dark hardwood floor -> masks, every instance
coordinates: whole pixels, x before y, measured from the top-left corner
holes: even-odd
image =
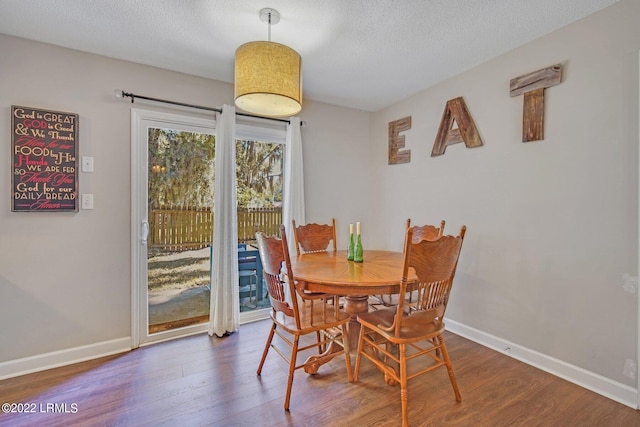
[[[261,376],[255,374],[270,324],[269,320],[242,325],[239,332],[221,339],[202,335],[156,344],[123,354],[0,381],[0,403],[30,404],[26,408],[34,413],[0,413],[0,426],[53,426],[57,425],[112,426],[396,426],[400,419],[400,395],[398,386],[386,386],[381,375],[368,361],[363,360],[359,383],[348,383],[343,359],[339,358],[322,367],[317,375],[311,377],[299,369],[294,380],[290,413],[283,410],[287,365],[273,350],[269,355]],[[409,385],[409,419],[412,426],[452,426],[640,426],[640,412],[448,332],[446,338],[463,401],[457,404],[445,370],[441,369],[411,381]]]

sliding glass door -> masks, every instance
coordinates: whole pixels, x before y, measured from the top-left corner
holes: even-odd
[[[213,230],[213,205],[215,137],[215,121],[150,111],[133,110],[132,195],[133,235],[140,239],[132,245],[134,268],[133,279],[134,323],[138,324],[138,344],[206,331],[209,316],[210,292],[210,255]]]
[[[177,129],[169,123],[162,127],[149,127],[147,136],[148,156],[148,213],[149,235],[147,239],[148,315],[149,334],[209,322],[210,283],[210,251],[213,229],[213,177],[215,146],[215,137],[204,129],[196,131]]]
[[[135,345],[206,331],[209,319],[211,260],[211,247],[213,235],[213,199],[215,159],[215,121],[180,115],[133,109],[132,114],[132,301],[134,340]],[[262,275],[261,261],[255,247],[255,232],[261,231],[271,235],[278,234],[282,222],[283,172],[285,130],[239,124],[237,128],[236,157],[239,265],[240,323],[267,317],[270,303]]]

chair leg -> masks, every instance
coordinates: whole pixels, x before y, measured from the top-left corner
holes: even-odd
[[[249,276],[249,307],[251,306],[253,290],[252,291],[253,286],[252,279],[253,276]]]
[[[290,397],[294,376],[297,356],[300,336],[299,335],[295,335],[292,347],[289,370],[287,387],[285,400],[284,407],[285,411],[289,411]]]
[[[273,324],[266,342],[265,348],[264,348],[262,357],[257,370],[257,375],[261,375],[261,371],[263,367],[265,361],[273,339],[275,332],[276,328],[276,324],[274,322]]]
[[[354,382],[358,381],[358,378],[360,366],[361,363],[364,343],[364,336],[366,327],[363,325],[361,325],[358,342],[357,352],[355,366],[353,374],[353,380]]]
[[[454,374],[451,361],[445,343],[444,339],[441,335],[437,336],[438,340],[441,344],[442,355],[447,369],[450,380],[455,393],[456,401],[460,402],[462,401],[461,396]]]
[[[320,331],[316,331],[316,341],[318,344],[318,353],[321,354],[326,350],[324,349],[326,349],[324,345],[320,344],[322,337],[322,333],[321,335]]]
[[[258,304],[257,286],[257,277],[258,276],[254,275],[253,276],[249,276],[249,307],[254,307],[257,308]],[[255,304],[252,306],[252,296],[254,292],[254,288],[255,290],[255,299],[254,297]],[[254,286],[253,277],[254,279],[255,277],[256,281]]]
[[[437,336],[430,340],[435,348],[436,347],[440,345],[441,343]],[[435,351],[436,356],[439,358],[443,357],[442,356],[440,348],[437,348]]]
[[[341,328],[341,337],[345,354],[345,359],[347,371],[348,381],[352,383],[353,377],[353,373],[351,363],[349,340],[346,334],[346,327],[344,324]]]
[[[406,352],[406,344],[399,344],[400,376],[400,382],[401,390],[400,394],[401,401],[402,423],[402,427],[408,427],[408,384],[408,378]]]

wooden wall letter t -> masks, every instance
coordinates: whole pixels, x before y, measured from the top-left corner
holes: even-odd
[[[544,140],[544,132],[543,128],[544,118],[544,89],[561,83],[561,74],[562,68],[561,63],[553,66],[543,69],[515,78],[510,81],[510,95],[513,97],[524,93],[523,125],[522,142],[527,142],[540,140]]]
[[[443,155],[447,146],[458,143],[463,142],[467,148],[471,148],[478,147],[483,145],[482,139],[462,97],[458,97],[447,102],[444,111],[432,150],[431,157]]]
[[[404,135],[400,135],[400,133],[411,128],[411,116],[406,117],[389,123],[389,136],[388,159],[388,164],[390,165],[404,163],[409,163],[411,158],[411,150],[399,150],[405,147],[405,139]]]

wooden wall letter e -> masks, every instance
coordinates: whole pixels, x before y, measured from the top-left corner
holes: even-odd
[[[431,157],[442,155],[445,153],[446,146],[462,142],[464,142],[467,148],[472,148],[482,146],[483,142],[472,118],[462,97],[458,97],[447,102],[433,147]]]
[[[524,93],[523,125],[522,142],[527,142],[540,140],[544,139],[543,125],[544,121],[544,89],[561,83],[561,74],[562,68],[561,63],[553,66],[543,69],[521,76],[515,78],[510,81],[510,95],[513,97]]]
[[[411,150],[399,150],[405,147],[405,139],[404,135],[400,135],[400,133],[411,128],[411,116],[406,117],[389,123],[389,136],[388,159],[388,164],[390,165],[404,163],[409,163],[411,158]]]

